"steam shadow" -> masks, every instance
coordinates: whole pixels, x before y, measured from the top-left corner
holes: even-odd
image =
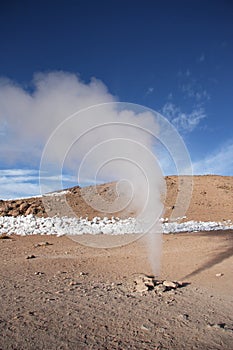
[[[210,238],[223,236],[226,240],[226,242],[225,246],[221,246],[221,251],[220,253],[217,249],[214,253],[215,255],[209,260],[200,267],[195,270],[184,277],[184,279],[189,278],[200,273],[225,260],[232,256],[233,256],[233,230],[228,230],[226,231],[219,231],[205,232],[200,234],[200,236],[204,236]]]

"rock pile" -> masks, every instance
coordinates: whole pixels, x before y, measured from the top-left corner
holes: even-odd
[[[154,291],[156,294],[161,295],[166,291],[175,290],[178,288],[184,287],[186,283],[178,281],[157,280],[152,276],[143,275],[143,274],[138,276],[134,279],[134,290],[135,292],[144,293],[150,291]]]
[[[28,199],[16,200],[6,201],[0,200],[0,216],[11,216],[15,217],[20,215],[24,215],[26,216],[32,214],[32,215],[41,216],[47,216],[41,200],[40,198],[32,198]]]

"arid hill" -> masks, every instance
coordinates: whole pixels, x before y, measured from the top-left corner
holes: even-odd
[[[15,216],[32,214],[41,217],[60,215],[65,215],[70,216],[75,215],[85,217],[91,219],[95,216],[105,217],[109,215],[101,205],[101,198],[112,204],[117,195],[114,183],[97,185],[96,187],[92,186],[81,188],[78,186],[71,188],[64,192],[48,195],[42,199],[39,197],[16,200],[0,201],[0,216]],[[189,207],[187,211],[185,220],[210,221],[216,221],[233,220],[233,205],[232,201],[233,195],[233,177],[227,176],[206,175],[204,176],[193,176],[192,181],[192,194]],[[177,196],[180,190],[179,185],[180,178],[176,176],[168,176],[165,178],[167,187],[167,193],[164,199],[165,207],[165,211],[162,217],[170,218],[176,207]],[[112,215],[117,216],[122,218],[137,215],[129,206],[127,210],[114,212]]]

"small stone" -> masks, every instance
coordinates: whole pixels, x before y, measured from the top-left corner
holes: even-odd
[[[80,272],[80,274],[78,275],[83,276],[87,276],[89,274],[85,272]]]
[[[152,278],[148,277],[144,277],[143,280],[144,284],[150,289],[153,289],[154,287],[154,283]]]
[[[80,285],[80,283],[73,281],[72,280],[69,284],[69,286],[75,286]]]
[[[189,316],[188,314],[181,314],[177,316],[178,319],[182,321],[188,320]]]
[[[32,259],[36,258],[36,256],[32,254],[33,255],[29,255],[25,258],[28,259]]]
[[[164,281],[163,284],[164,286],[172,289],[176,289],[177,288],[177,284],[175,282],[169,281]]]
[[[135,286],[135,291],[141,293],[148,291],[148,287],[145,283],[144,280],[144,276],[139,276],[134,280]]]
[[[148,286],[145,285],[142,281],[138,281],[136,284],[135,289],[136,292],[142,293],[148,291]]]
[[[160,285],[163,284],[163,281],[161,280],[158,280],[154,281],[155,286],[156,285]]]
[[[218,329],[227,330],[227,327],[225,323],[220,323],[216,324],[208,324],[207,327],[210,328]]]
[[[11,239],[10,236],[9,236],[5,233],[4,233],[0,235],[0,239]]]
[[[19,209],[21,213],[23,213],[29,208],[29,204],[27,203],[22,203],[21,205],[20,203]]]
[[[181,281],[176,281],[177,286],[180,288],[185,286],[186,285],[185,282]]]
[[[46,241],[44,242],[40,242],[34,245],[34,247],[39,247],[51,245],[53,244]]]
[[[19,213],[17,209],[13,209],[12,211],[11,209],[10,215],[14,217],[16,217],[20,214]]]
[[[157,294],[162,295],[167,289],[167,287],[165,285],[161,284],[160,284],[156,286],[155,287],[154,289]]]
[[[225,274],[221,273],[218,273],[217,272],[216,277],[221,277]]]
[[[149,331],[150,329],[147,325],[143,324],[141,325],[141,329],[145,331]]]
[[[221,329],[225,329],[226,325],[225,323],[217,323],[219,324],[214,324],[213,327],[216,328]]]

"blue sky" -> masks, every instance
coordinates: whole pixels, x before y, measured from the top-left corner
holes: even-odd
[[[90,101],[107,101],[112,99],[143,105],[159,112],[175,126],[184,140],[191,157],[195,174],[211,173],[225,175],[233,175],[233,104],[232,100],[233,82],[233,2],[224,0],[154,1],[121,0],[103,1],[54,1],[5,1],[0,4],[0,131],[1,138],[0,165],[0,198],[8,198],[34,194],[38,193],[38,167],[42,143],[47,141],[41,130],[42,139],[29,135],[31,129],[21,130],[22,122],[29,126],[31,115],[24,119],[25,115],[35,113],[43,125],[42,103],[50,106],[49,100],[45,102],[41,96],[43,92],[49,91],[48,96],[52,96],[51,90],[56,82],[50,83],[49,74],[64,73],[56,80],[58,86],[61,80],[68,79],[67,88],[76,75],[82,83],[82,88],[88,87],[92,95]],[[97,100],[93,96],[94,89],[98,96]],[[93,83],[93,76],[99,83]],[[32,99],[34,108],[29,106]],[[67,179],[67,184],[74,184]]]

